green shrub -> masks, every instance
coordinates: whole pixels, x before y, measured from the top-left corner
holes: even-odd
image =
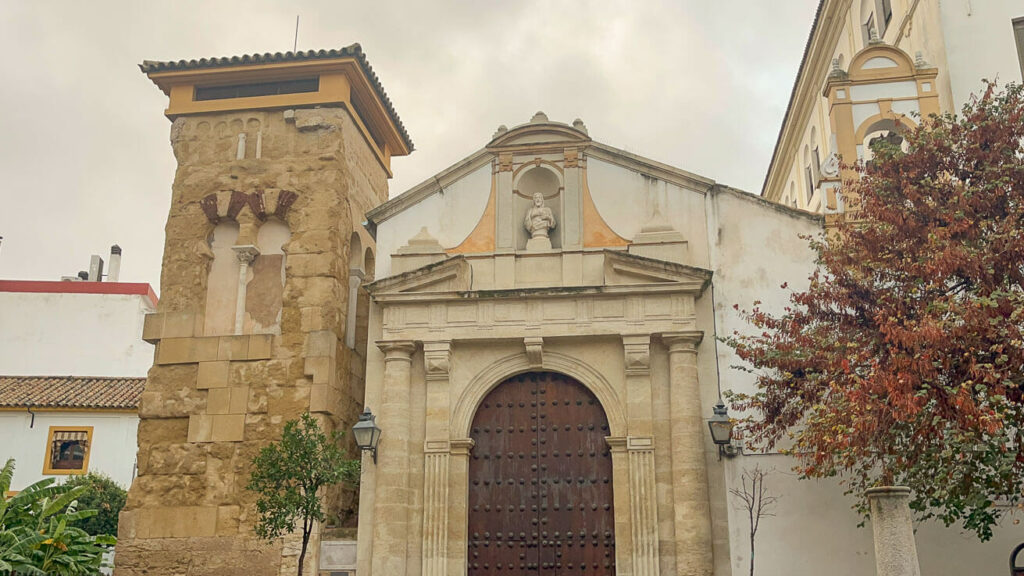
[[[91,473],[85,475],[72,476],[63,485],[72,487],[85,486],[89,488],[78,498],[79,508],[84,509],[96,510],[97,514],[74,523],[75,526],[94,536],[106,534],[116,536],[117,532],[119,512],[126,503],[127,491],[105,474]]]

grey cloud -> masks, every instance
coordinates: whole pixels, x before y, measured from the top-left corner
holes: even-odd
[[[299,49],[336,47],[360,41],[417,145],[416,153],[393,161],[392,195],[399,193],[482,146],[499,124],[520,124],[540,109],[559,122],[583,118],[595,139],[755,192],[759,191],[817,0],[739,0],[662,2],[597,0],[590,2],[520,1],[368,2],[310,1],[284,3],[265,1],[89,2],[8,2],[0,19],[0,48],[3,52],[0,127],[0,278],[54,279],[87,267],[89,253],[103,253],[116,241],[126,250],[121,279],[157,284],[174,163],[167,141],[170,124],[161,116],[167,100],[135,67],[140,60],[193,58],[291,49],[295,13],[301,14]]]

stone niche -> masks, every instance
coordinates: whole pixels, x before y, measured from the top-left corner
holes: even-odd
[[[515,235],[515,243],[517,250],[526,250],[531,235],[523,221],[526,214],[533,208],[535,195],[539,194],[544,200],[544,204],[553,214],[556,224],[548,234],[552,250],[562,249],[562,216],[564,211],[562,205],[564,188],[562,184],[560,170],[557,166],[538,163],[538,165],[526,168],[518,174],[514,184],[513,212],[520,215]]]

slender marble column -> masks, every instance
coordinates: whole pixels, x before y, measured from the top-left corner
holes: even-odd
[[[356,269],[351,269],[349,277],[349,289],[346,321],[345,342],[347,347],[351,349],[355,349],[356,343],[357,317],[359,290],[364,277],[363,271]]]
[[[382,431],[378,446],[378,461],[376,467],[375,498],[376,503],[374,513],[377,519],[374,524],[372,574],[383,576],[406,576],[407,548],[409,536],[409,511],[412,501],[409,473],[410,436],[411,357],[416,345],[410,341],[378,341],[378,347],[386,354],[382,386],[383,393],[378,421]]]
[[[702,337],[701,331],[664,334],[662,339],[668,348],[669,360],[673,494],[677,576],[711,576],[713,572],[712,535],[704,442],[704,424],[697,365],[697,347]]]
[[[258,247],[251,245],[233,246],[233,248],[239,261],[239,274],[236,303],[234,334],[239,335],[243,333],[245,315],[247,286],[249,269],[255,259],[260,253]]]

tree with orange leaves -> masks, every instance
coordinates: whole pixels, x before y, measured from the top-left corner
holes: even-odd
[[[937,517],[947,524],[959,523],[985,541],[1008,506],[1024,503],[1024,149],[1024,89],[1012,84],[1002,91],[992,83],[957,115],[934,116],[902,134],[903,144],[889,137],[873,143],[874,159],[856,166],[859,178],[844,185],[855,210],[830,235],[810,239],[817,263],[806,290],[792,293],[790,306],[775,314],[757,304],[743,315],[755,331],[725,338],[756,378],[755,392],[729,394],[732,406],[748,415],[740,422],[746,438],[756,446],[788,449],[798,460],[798,470],[804,477],[840,477],[849,493],[858,496],[857,510],[865,513],[864,490],[877,485],[904,485],[915,491],[911,504],[920,519]]]

